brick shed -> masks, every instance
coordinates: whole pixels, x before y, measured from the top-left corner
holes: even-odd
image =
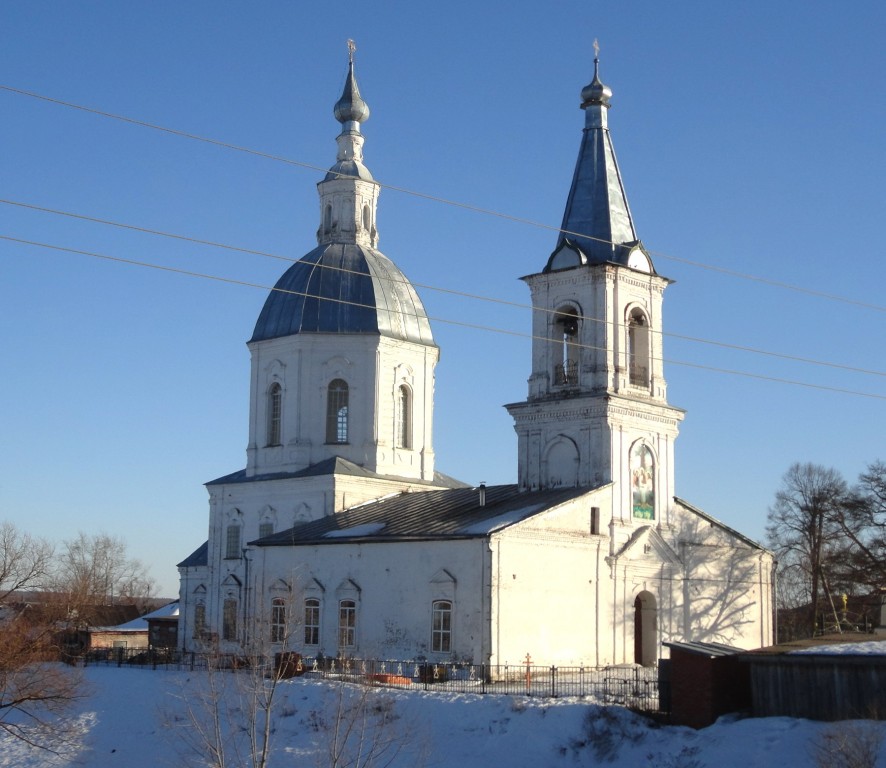
[[[667,642],[663,644],[670,649],[670,710],[672,723],[701,728],[710,725],[721,715],[751,708],[750,674],[747,665],[740,662],[738,654],[742,653],[742,649],[715,643],[685,642]]]

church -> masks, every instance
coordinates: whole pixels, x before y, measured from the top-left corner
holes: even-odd
[[[400,269],[377,249],[378,184],[364,163],[362,125],[371,113],[356,84],[352,49],[343,93],[333,108],[341,129],[336,160],[319,185],[319,225],[316,246],[282,275],[263,306],[248,345],[251,357],[247,466],[210,482],[208,540],[180,564],[180,649],[232,653],[293,651],[308,656],[517,664],[529,654],[536,663],[559,665],[654,664],[668,641],[714,641],[749,649],[773,643],[773,555],[761,546],[675,495],[674,446],[684,412],[668,403],[663,366],[663,295],[668,284],[637,237],[607,124],[612,90],[601,82],[596,57],[593,80],[581,92],[584,127],[560,233],[552,253],[539,256],[539,272],[523,277],[533,301],[527,400],[506,405],[517,434],[517,484],[472,488],[437,471],[433,447],[434,373],[439,354],[421,298]]]

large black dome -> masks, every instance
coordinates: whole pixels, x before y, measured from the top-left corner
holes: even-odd
[[[268,297],[258,319],[251,341],[259,341],[302,333],[376,333],[396,339],[433,345],[433,339],[428,318],[416,291],[396,265],[376,249],[356,244],[333,243],[320,245],[287,270]]]

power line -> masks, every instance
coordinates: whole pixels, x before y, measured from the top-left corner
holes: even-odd
[[[366,305],[342,299],[330,298],[229,278],[115,256],[60,246],[0,234],[1,240],[63,252],[87,256],[113,262],[152,269],[230,284],[295,295],[359,307],[375,309],[374,305]],[[881,400],[886,400],[886,395],[882,395],[788,379],[779,378],[746,372],[663,358],[660,362],[672,365],[677,365],[772,382],[801,386],[808,388]],[[554,343],[551,339],[531,334],[445,318],[428,316],[429,321],[516,337]],[[601,351],[602,347],[572,342],[570,346]],[[401,310],[387,310],[415,318],[417,315]]]
[[[0,199],[0,203],[42,212],[178,240],[195,244],[219,248],[245,254],[261,256],[296,264],[298,259],[271,253],[149,228],[6,199]],[[758,348],[658,330],[650,329],[652,333],[671,338],[769,357],[870,375],[886,376],[886,372],[861,368],[833,362],[775,352]],[[415,287],[455,296],[519,309],[540,311],[554,315],[560,314],[555,309],[535,308],[527,304],[421,283],[381,275],[378,279],[394,283],[407,283]],[[316,264],[315,267],[357,275],[364,273],[332,265]],[[583,315],[575,315],[576,319],[588,322],[606,323],[609,321]]]
[[[51,97],[22,89],[0,84],[1,90],[107,118],[193,140],[305,169],[326,173],[327,168],[184,131]],[[886,306],[879,305],[734,270],[667,254],[649,249],[648,254],[656,257],[738,278],[820,298],[875,310],[886,313]],[[595,237],[494,210],[394,185],[375,181],[381,188],[488,216],[581,238],[592,240],[616,247],[628,247],[623,244]],[[337,174],[339,178],[355,178],[346,174]]]

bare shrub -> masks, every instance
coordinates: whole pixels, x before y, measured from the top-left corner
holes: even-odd
[[[823,731],[812,746],[812,752],[815,763],[819,768],[875,768],[883,739],[882,726],[877,723],[861,721],[844,721],[832,725]]]
[[[626,743],[635,744],[640,742],[646,737],[646,728],[635,715],[619,707],[600,706],[589,709],[584,719],[584,732],[581,738],[573,739],[570,745],[574,754],[588,747],[592,750],[597,761],[615,762],[622,745]]]
[[[383,692],[371,687],[339,683],[324,712],[311,712],[311,722],[318,735],[319,748],[317,756],[317,765],[323,768],[384,768],[392,764],[411,739],[408,725],[400,722],[395,710],[393,698]],[[413,756],[411,765],[421,765],[424,761],[421,756]]]

